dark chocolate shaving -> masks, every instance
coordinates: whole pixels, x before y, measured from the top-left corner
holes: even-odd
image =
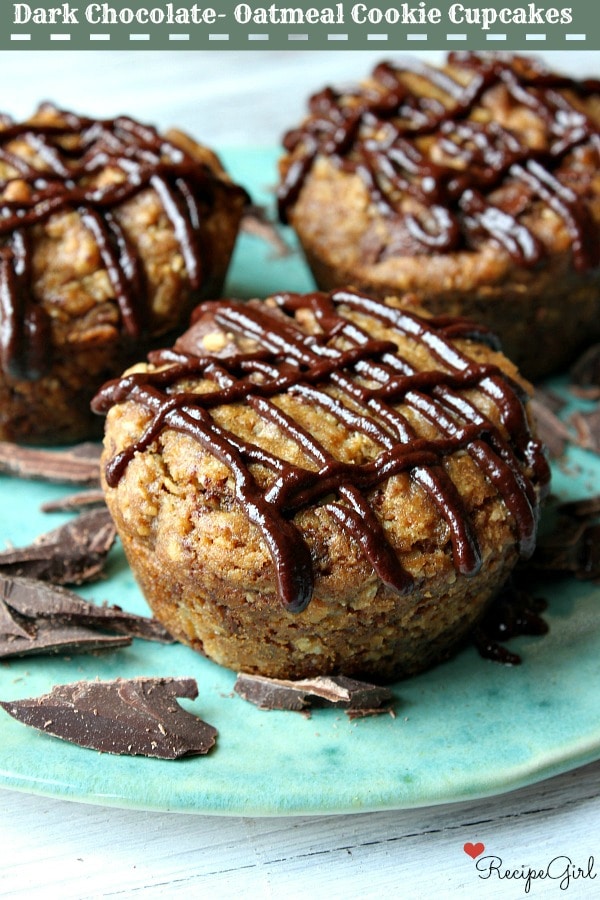
[[[26,620],[5,603],[0,600],[0,639],[5,638],[12,638],[16,637],[31,640],[35,637],[35,624]]]
[[[233,690],[241,697],[262,709],[273,710],[291,710],[298,711],[311,707],[331,706],[354,711],[386,711],[393,699],[393,692],[385,687],[378,686],[343,676],[319,676],[312,678],[293,681],[239,673]]]
[[[295,252],[285,241],[279,231],[275,223],[271,221],[265,209],[261,206],[251,205],[245,209],[241,224],[241,230],[246,233],[263,241],[272,247],[274,258],[283,258],[291,255]]]
[[[600,524],[590,523],[586,520],[572,518],[568,516],[561,516],[552,534],[540,541],[530,564],[533,569],[556,574],[570,574],[579,580],[596,581],[600,578]]]
[[[83,513],[63,526],[39,536],[31,545],[0,552],[0,570],[3,574],[30,577],[58,584],[79,584],[99,578],[103,571],[107,555],[115,540],[116,531],[108,510],[101,509]]]
[[[576,518],[586,518],[600,516],[600,494],[583,499],[561,503],[557,508],[558,513],[568,516],[572,516]]]
[[[535,597],[518,583],[517,577],[509,580],[494,600],[483,619],[472,633],[472,641],[482,657],[507,665],[517,665],[521,663],[521,657],[516,653],[507,649],[502,643],[519,636],[542,636],[548,632],[548,625],[540,614],[548,607],[545,600]]]
[[[39,625],[40,620],[48,620],[59,626],[73,625],[102,630],[163,643],[172,643],[173,638],[156,619],[136,615],[124,611],[118,606],[99,606],[82,598],[61,586],[51,585],[35,579],[4,576],[0,574],[0,635],[3,630],[2,612],[8,612],[9,616],[15,612],[24,619],[32,620]]]
[[[600,387],[600,342],[587,349],[576,362],[573,366],[570,373],[570,379],[573,384],[580,387],[587,388]]]
[[[215,744],[217,733],[216,729],[182,708],[176,699],[182,697],[193,700],[198,696],[197,683],[191,678],[141,678],[128,680],[120,679],[109,682],[77,682],[72,684],[55,686],[50,693],[39,697],[13,701],[0,701],[0,706],[10,715],[24,724],[82,747],[119,755],[138,755],[167,759],[206,754]]]
[[[82,491],[68,495],[62,498],[44,503],[40,507],[43,512],[66,512],[79,511],[83,509],[87,509],[101,507],[105,506],[104,492],[100,489],[93,489],[88,491]]]
[[[596,454],[600,453],[600,406],[596,406],[594,409],[588,412],[575,412],[569,418],[569,422],[575,430],[576,434],[574,442],[583,448],[590,450]]]
[[[51,620],[37,619],[34,634],[23,637],[9,634],[0,636],[0,659],[57,653],[87,653],[99,650],[111,650],[131,645],[131,638],[125,635],[106,634],[93,629],[74,625],[62,625]]]
[[[0,441],[0,472],[17,477],[51,482],[87,485],[98,485],[100,480],[100,465],[101,445],[89,442],[82,443],[66,450],[53,451],[24,447],[13,443]]]
[[[537,390],[531,402],[531,409],[535,422],[537,435],[547,449],[550,458],[555,459],[560,458],[564,453],[571,436],[567,427],[557,414],[562,409],[563,403],[558,404],[554,396],[540,390]]]

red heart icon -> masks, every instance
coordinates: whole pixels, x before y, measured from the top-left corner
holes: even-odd
[[[485,845],[481,842],[476,843],[466,842],[463,848],[465,853],[466,853],[473,859],[475,859],[485,851]]]

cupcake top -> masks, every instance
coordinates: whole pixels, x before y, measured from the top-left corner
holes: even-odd
[[[265,582],[267,593],[275,592],[286,609],[299,613],[310,601],[316,579],[326,585],[354,565],[366,580],[375,575],[393,591],[411,592],[432,564],[443,580],[477,574],[493,544],[497,522],[509,520],[512,543],[526,556],[534,547],[539,496],[549,478],[542,447],[532,434],[526,410],[526,387],[509,361],[485,344],[486,335],[464,320],[446,317],[426,318],[400,308],[397,300],[375,301],[353,290],[278,295],[263,302],[214,301],[199,306],[191,327],[172,349],[153,352],[148,361],[101,389],[94,402],[95,412],[107,413],[105,482],[109,493],[131,479],[123,495],[135,501],[135,531],[158,535],[176,499],[188,529],[203,529],[202,566],[223,568],[219,534],[248,558],[254,585]],[[232,549],[227,558],[228,570],[244,566]]]
[[[59,344],[76,344],[81,331],[92,344],[104,339],[108,331],[136,339],[145,334],[163,331],[175,324],[182,283],[187,291],[197,290],[205,281],[211,253],[200,245],[199,234],[203,213],[217,189],[231,193],[233,204],[243,205],[244,192],[230,181],[214,154],[177,131],[165,135],[124,115],[110,120],[94,120],[44,103],[30,120],[18,123],[3,115],[0,119],[0,292],[2,299],[2,328],[0,332],[0,360],[3,371],[16,378],[34,379],[43,373],[50,328],[54,329]]]
[[[570,248],[575,268],[584,271],[600,265],[600,80],[576,80],[552,73],[536,60],[505,54],[462,52],[449,54],[445,66],[438,69],[414,59],[380,64],[360,87],[339,92],[328,87],[311,97],[307,119],[283,138],[288,155],[281,160],[280,217],[286,222],[311,172],[326,158],[338,170],[360,176],[378,213],[392,224],[392,238],[377,250],[377,259],[474,250],[492,240],[519,266],[533,267],[549,253]]]

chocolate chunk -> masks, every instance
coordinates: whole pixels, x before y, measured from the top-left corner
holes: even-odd
[[[0,572],[7,574],[41,579],[57,584],[78,584],[97,579],[102,573],[107,555],[116,537],[116,531],[107,508],[84,513],[66,524],[42,535],[26,547],[7,550],[0,553]]]
[[[600,516],[600,495],[594,495],[594,496],[574,501],[571,501],[560,504],[557,508],[557,513],[578,518],[587,518]]]
[[[594,345],[586,350],[573,366],[570,373],[570,379],[574,385],[585,387],[596,387],[600,386],[600,343]]]
[[[594,520],[600,515],[600,497],[589,497],[581,500],[560,504],[551,512],[555,513],[551,529],[540,537],[536,550],[527,566],[529,570],[539,570],[561,574],[570,574],[581,580],[598,580],[600,576],[600,524]]]
[[[555,459],[561,457],[565,451],[570,435],[566,426],[556,414],[562,406],[557,407],[556,401],[550,393],[537,390],[534,397],[531,401],[531,408],[535,421],[538,436],[546,447],[551,458]]]
[[[274,223],[269,218],[264,207],[255,205],[251,205],[246,208],[242,221],[241,226],[242,231],[259,239],[272,246],[274,258],[283,258],[292,255],[294,251],[288,245],[284,240]]]
[[[233,689],[238,695],[262,709],[277,710],[302,710],[310,706],[331,706],[352,710],[371,710],[378,709],[394,700],[390,689],[374,685],[343,676],[318,676],[314,678],[291,681],[239,673]]]
[[[106,634],[95,630],[74,625],[63,625],[51,620],[37,619],[32,633],[28,632],[26,637],[11,635],[0,635],[0,659],[55,653],[85,653],[98,650],[109,650],[129,646],[133,640],[129,636]],[[31,621],[27,626],[31,628]]]
[[[42,504],[40,509],[44,512],[63,512],[78,511],[92,507],[103,507],[105,503],[104,494],[101,489],[94,489],[87,491],[82,491]]]
[[[176,697],[194,699],[198,696],[197,684],[193,679],[157,678],[139,678],[129,680],[119,679],[109,682],[84,681],[54,687],[50,693],[39,697],[14,701],[0,701],[0,706],[20,722],[83,747],[120,755],[139,755],[168,759],[205,754],[214,746],[217,734],[216,729],[179,706]]]
[[[484,658],[507,665],[518,665],[522,662],[520,656],[504,647],[503,643],[515,637],[526,635],[541,636],[548,632],[548,626],[541,614],[547,607],[546,601],[533,595],[518,584],[516,575],[508,581],[497,595],[479,624],[472,633],[472,640],[480,655]]]
[[[595,401],[600,400],[600,387],[596,386],[583,387],[575,385],[571,385],[569,388],[571,394],[576,398],[587,401]]]
[[[63,587],[48,584],[39,580],[12,576],[8,577],[0,574],[0,634],[3,630],[2,610],[9,610],[9,615],[16,612],[20,617],[38,622],[42,619],[52,620],[55,624],[63,626],[73,625],[102,630],[169,644],[173,639],[160,623],[154,619],[127,613],[117,606],[99,606],[82,598]]]
[[[0,638],[11,637],[15,637],[24,638],[30,641],[35,635],[35,627],[33,623],[29,623],[7,605],[0,601]]]
[[[596,406],[591,412],[576,412],[571,415],[568,422],[573,426],[576,432],[576,437],[575,442],[584,448],[592,451],[596,453],[600,453],[600,406]]]
[[[100,480],[100,462],[101,445],[89,442],[80,444],[68,450],[52,451],[23,447],[14,443],[0,441],[0,472],[18,477],[62,483],[75,483],[85,485],[97,485]]]

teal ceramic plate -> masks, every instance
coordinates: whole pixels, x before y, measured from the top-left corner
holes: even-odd
[[[510,644],[523,658],[522,666],[509,668],[481,659],[474,649],[466,649],[453,660],[421,676],[394,686],[396,714],[351,721],[336,710],[317,710],[308,719],[297,713],[260,711],[233,694],[234,674],[213,664],[180,645],[164,646],[137,640],[128,648],[104,655],[25,659],[0,663],[0,698],[5,700],[45,693],[55,684],[83,679],[146,676],[193,676],[199,684],[199,699],[181,703],[219,730],[218,746],[208,756],[173,762],[102,755],[70,745],[23,726],[0,713],[0,785],[24,791],[101,804],[147,809],[229,815],[325,814],[413,807],[492,795],[533,782],[600,758],[600,586],[564,581],[545,585],[542,592],[549,601],[549,634],[542,638],[521,638]],[[249,234],[241,240],[228,287],[233,296],[263,295],[275,289],[309,289],[311,282],[298,256],[275,258],[273,248]],[[68,492],[68,488],[2,478],[0,482],[0,547],[8,540],[18,546],[69,517],[40,513],[41,502]],[[80,591],[86,596],[147,615],[147,609],[118,546],[111,552],[107,579]],[[566,499],[588,495],[600,490],[600,465],[594,456],[572,449],[565,464],[555,471],[554,492]],[[265,201],[275,178],[273,151],[226,153],[231,172]]]

